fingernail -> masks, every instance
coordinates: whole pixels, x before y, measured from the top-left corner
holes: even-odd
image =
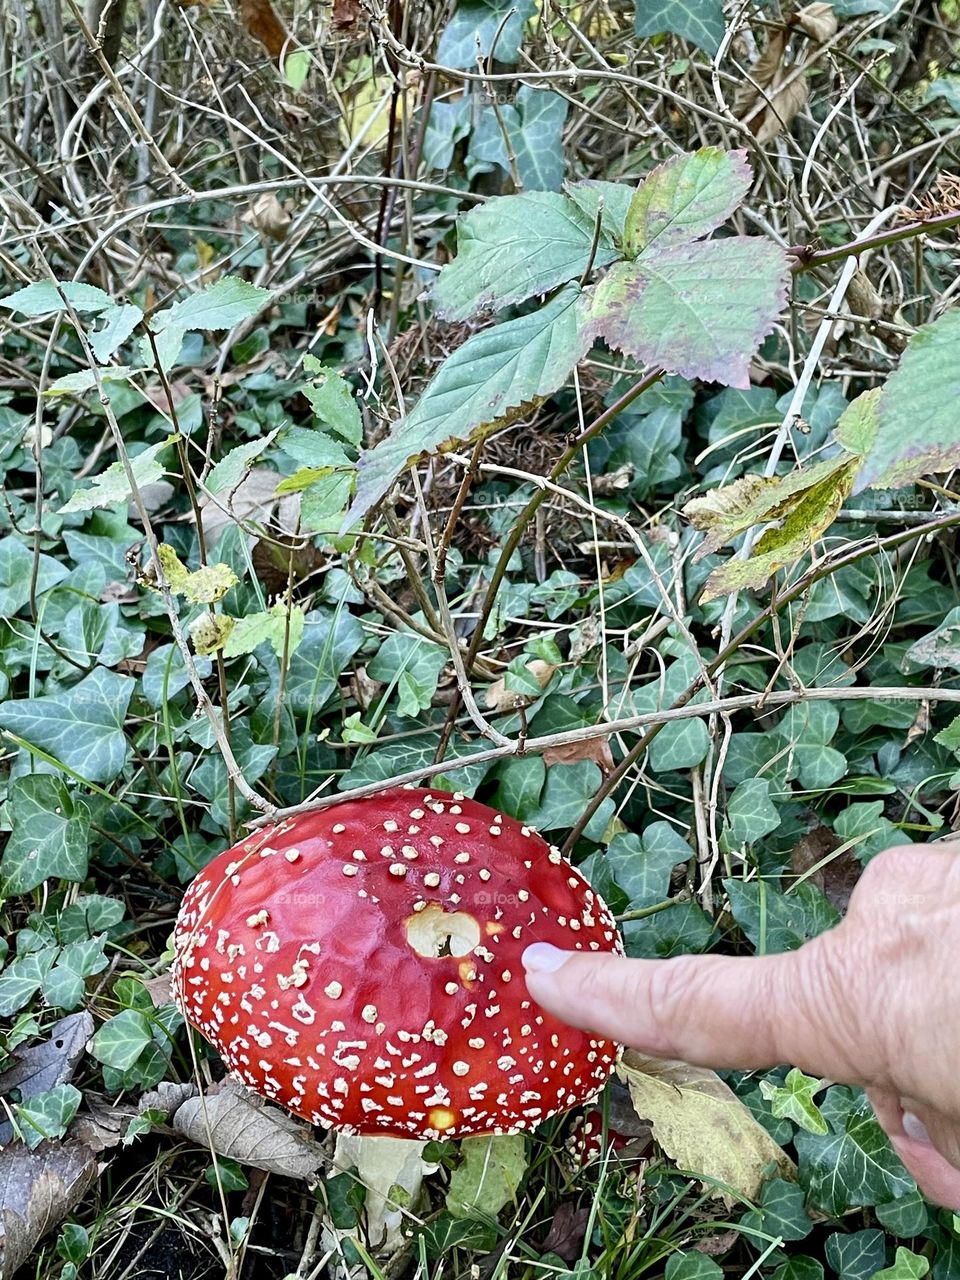
[[[534,943],[527,947],[522,955],[521,960],[525,970],[529,973],[553,973],[560,969],[565,963],[569,957],[569,953],[546,943]]]
[[[914,1114],[905,1110],[902,1117],[902,1125],[905,1135],[915,1141],[930,1144],[930,1138],[924,1123]]]

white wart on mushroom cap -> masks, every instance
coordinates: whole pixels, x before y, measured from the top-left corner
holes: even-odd
[[[594,1097],[612,1071],[618,1046],[562,1024],[532,1002],[519,958],[527,945],[541,940],[568,949],[621,952],[615,921],[585,879],[532,829],[463,796],[402,788],[306,814],[253,836],[215,858],[187,889],[174,934],[173,992],[187,1020],[216,1047],[235,1077],[309,1121],[354,1133],[426,1138],[522,1131]]]

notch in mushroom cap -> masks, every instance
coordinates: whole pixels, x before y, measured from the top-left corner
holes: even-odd
[[[565,1025],[537,1006],[527,992],[520,957],[527,944],[541,940],[568,949],[621,952],[622,944],[609,911],[584,878],[532,829],[460,795],[403,788],[309,813],[258,833],[215,858],[187,889],[175,930],[172,990],[185,1017],[218,1051],[235,1077],[310,1122],[354,1133],[425,1139],[526,1130],[595,1096],[610,1075],[619,1047]]]

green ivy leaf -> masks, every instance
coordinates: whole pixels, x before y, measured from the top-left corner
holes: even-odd
[[[151,1025],[143,1013],[132,1009],[126,1009],[108,1020],[95,1034],[90,1045],[90,1052],[99,1062],[122,1071],[131,1067],[143,1051],[152,1041],[153,1035]]]
[[[364,633],[358,620],[346,608],[335,612],[316,610],[305,615],[302,639],[290,660],[284,692],[284,702],[296,715],[312,719],[324,708],[337,688],[341,675],[347,668],[350,660],[363,643]]]
[[[582,306],[580,288],[571,283],[539,310],[473,335],[444,362],[411,412],[397,423],[387,438],[361,456],[356,494],[342,530],[348,531],[380,500],[407,465],[429,451],[475,437],[479,429],[501,422],[516,410],[540,400],[560,388],[590,344],[581,324]]]
[[[438,315],[447,321],[464,320],[483,309],[499,310],[578,278],[588,264],[595,226],[571,199],[554,192],[533,191],[522,194],[495,198],[463,215],[457,222],[457,256],[440,272],[431,294]],[[608,265],[620,253],[603,235],[594,260],[596,266]]]
[[[21,1008],[35,995],[52,968],[59,950],[55,946],[15,958],[0,974],[0,1016],[7,1017]]]
[[[926,1275],[930,1268],[929,1259],[902,1246],[898,1246],[894,1263],[876,1273],[874,1280],[917,1280]]]
[[[87,872],[90,813],[83,801],[68,790],[61,779],[45,774],[17,778],[10,784],[6,809],[12,828],[2,858],[3,894],[25,894],[48,879],[62,879],[77,882],[84,880]]]
[[[762,879],[746,882],[728,877],[722,882],[729,898],[731,911],[737,923],[757,950],[764,954],[781,952],[795,949],[811,938],[838,923],[840,915],[819,890],[808,882],[799,883],[786,895]]]
[[[750,387],[749,362],[786,304],[787,263],[783,251],[772,242],[758,238],[734,237],[726,239],[673,246],[616,266],[595,287],[591,308],[591,332],[604,338],[611,346],[649,365],[694,378],[742,388]]]
[[[829,1133],[829,1127],[814,1101],[814,1096],[825,1088],[825,1082],[806,1075],[797,1068],[792,1068],[788,1073],[781,1087],[768,1080],[762,1080],[759,1087],[762,1094],[770,1103],[774,1117],[789,1119],[808,1132],[821,1135]]]
[[[600,767],[591,761],[581,760],[570,763],[551,765],[546,772],[546,780],[538,811],[529,815],[528,822],[538,830],[549,832],[571,828],[579,819],[588,803],[598,791],[602,781]],[[600,842],[615,810],[614,800],[608,798],[603,801],[586,827],[584,834],[587,839]]]
[[[960,422],[954,408],[960,396],[960,361],[956,358],[960,345],[960,308],[953,308],[931,324],[921,327],[911,339],[898,367],[887,380],[879,399],[876,436],[857,477],[857,491],[873,486],[899,487],[932,472],[951,470],[960,463]]]
[[[530,755],[509,760],[499,767],[498,788],[493,802],[496,808],[522,822],[527,822],[539,809],[541,796],[546,777],[546,767],[541,757]]]
[[[456,1217],[493,1219],[503,1207],[514,1200],[528,1163],[524,1134],[513,1134],[485,1137],[466,1138],[461,1145],[462,1164],[451,1173],[446,1200],[447,1209]]]
[[[720,1266],[711,1258],[700,1252],[679,1250],[668,1257],[664,1272],[664,1280],[722,1280],[723,1272]]]
[[[780,1178],[774,1178],[765,1182],[761,1190],[758,1208],[745,1214],[741,1220],[740,1227],[745,1233],[781,1237],[786,1241],[798,1241],[810,1234],[813,1224],[806,1211],[803,1191],[796,1183]],[[756,1247],[763,1247],[764,1241],[757,1238],[754,1242]]]
[[[870,1280],[883,1265],[885,1257],[885,1243],[883,1231],[875,1229],[867,1229],[847,1234],[837,1232],[827,1237],[825,1244],[825,1258],[840,1280]]]
[[[891,1234],[902,1238],[913,1238],[919,1236],[927,1229],[929,1217],[925,1201],[919,1190],[913,1190],[891,1201],[877,1205],[875,1210],[877,1219]]]
[[[728,152],[716,147],[704,147],[695,152],[674,157],[653,169],[643,180],[633,196],[627,213],[624,231],[624,249],[632,258],[655,242],[658,251],[672,244],[684,244],[707,235],[719,226],[738,208],[750,187],[752,173],[744,151]]]
[[[637,35],[646,36],[667,33],[674,34],[696,45],[709,55],[715,55],[724,36],[725,28],[722,0],[635,0],[635,30]]]
[[[71,1084],[65,1083],[35,1095],[13,1107],[26,1147],[33,1149],[46,1139],[57,1139],[64,1136],[82,1101],[82,1093]]]
[[[671,874],[678,864],[689,860],[692,848],[671,823],[661,820],[648,825],[640,836],[630,832],[616,834],[608,844],[606,860],[617,884],[627,897],[630,909],[637,910],[662,902],[668,897]]]
[[[134,680],[98,666],[75,685],[54,695],[0,703],[0,725],[28,743],[47,752],[89,782],[109,783],[119,774],[126,760],[129,748],[123,726],[129,702],[136,684]]]
[[[460,0],[442,34],[437,48],[437,58],[440,63],[450,67],[476,69],[478,56],[485,59],[490,53],[496,39],[495,53],[497,60],[509,64],[516,63],[526,20],[535,12],[535,0]]]
[[[257,287],[238,277],[227,276],[149,318],[151,330],[158,333],[173,327],[183,330],[227,330],[262,310],[272,297],[271,291]]]
[[[740,783],[730,796],[727,806],[727,829],[725,834],[732,848],[755,843],[781,825],[781,814],[771,798],[771,782],[765,778],[751,778]]]
[[[0,618],[11,618],[29,602],[31,578],[33,570],[33,553],[14,535],[0,539]],[[42,553],[39,558],[39,568],[37,586],[37,597],[49,590],[69,574],[68,566]]]
[[[60,514],[89,511],[129,502],[132,493],[123,464],[118,460],[96,477],[89,488],[76,489],[70,498],[60,509]],[[171,444],[171,439],[167,438],[156,444],[149,446],[130,459],[130,466],[138,488],[157,482],[165,473],[164,467],[157,461],[159,454]]]
[[[408,633],[394,633],[387,638],[367,667],[368,673],[375,680],[396,685],[399,696],[399,715],[414,718],[431,705],[441,673],[449,660],[447,651],[420,636]]]

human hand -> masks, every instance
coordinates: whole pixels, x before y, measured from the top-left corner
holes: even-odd
[[[528,990],[539,1004],[571,1025],[596,1032],[651,1055],[716,1068],[755,1070],[788,1063],[818,1077],[864,1087],[877,1116],[902,1161],[927,1197],[954,1210],[960,1208],[960,856],[928,845],[890,848],[866,865],[842,923],[793,952],[763,957],[683,956],[667,960],[633,960],[607,955],[560,951],[546,944],[532,944],[523,955]]]

